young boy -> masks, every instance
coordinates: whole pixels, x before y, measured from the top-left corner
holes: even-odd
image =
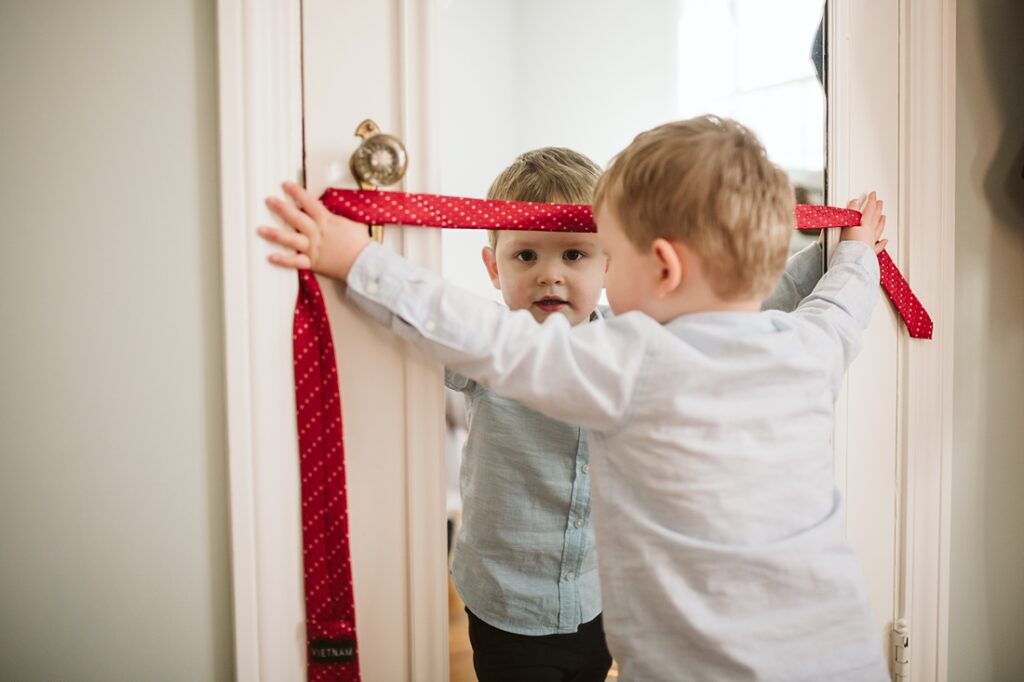
[[[564,316],[552,315],[541,325],[526,311],[508,311],[460,292],[367,240],[365,228],[338,218],[294,184],[285,189],[306,213],[273,198],[268,203],[299,234],[263,228],[262,235],[299,253],[272,255],[271,262],[290,267],[307,267],[347,281],[349,294],[358,304],[451,367],[497,393],[587,430],[593,479],[593,516],[608,644],[624,679],[776,679],[884,680],[886,673],[856,558],[843,539],[842,512],[833,480],[830,443],[835,395],[877,298],[878,269],[874,250],[885,222],[873,193],[865,204],[862,227],[845,229],[828,273],[792,314],[758,309],[781,271],[792,226],[793,190],[752,134],[730,120],[704,117],[662,126],[640,136],[617,157],[597,188],[594,204],[600,243],[610,262],[605,285],[615,318],[572,328]]]
[[[467,377],[447,370],[446,386],[465,395],[469,429],[460,474],[463,514],[452,564],[453,581],[467,608],[475,672],[481,682],[504,680],[556,680],[604,681],[611,664],[600,617],[601,608],[590,509],[589,463],[585,437],[579,427],[554,420],[511,400],[502,398]],[[540,324],[553,314],[562,314],[572,326],[595,319],[607,262],[594,233],[491,232],[482,256],[489,277],[511,310],[527,310]],[[522,154],[494,180],[488,193],[490,199],[589,204],[602,169],[585,156],[564,148],[542,148]]]

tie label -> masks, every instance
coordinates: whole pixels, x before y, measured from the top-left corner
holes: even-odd
[[[310,663],[347,663],[353,661],[355,657],[355,648],[354,641],[350,639],[314,639],[309,642]]]

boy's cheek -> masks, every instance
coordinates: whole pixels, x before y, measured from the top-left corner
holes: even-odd
[[[528,308],[532,302],[529,298],[528,288],[521,282],[517,280],[504,279],[501,283],[501,290],[504,299],[509,308],[514,310],[519,309]]]

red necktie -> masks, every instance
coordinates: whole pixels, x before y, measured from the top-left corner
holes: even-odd
[[[486,200],[438,195],[366,190],[328,189],[320,198],[331,212],[361,223],[424,226],[448,228],[590,232],[596,231],[590,206],[585,205]],[[931,338],[933,327],[931,318],[885,251],[878,255],[881,284],[914,338]],[[855,226],[860,224],[860,211],[823,206],[798,205],[795,209],[796,229],[812,229]]]
[[[357,654],[355,619],[349,546],[343,441],[340,398],[333,343],[322,295],[314,275],[307,270],[299,272],[299,287],[293,323],[293,348],[302,499],[303,551],[307,641],[307,677],[310,682],[357,682],[360,678]]]
[[[881,285],[894,305],[905,324],[911,337],[928,339],[932,338],[933,328],[932,320],[887,252],[883,250],[878,255]],[[796,229],[812,229],[855,226],[860,224],[861,215],[859,211],[825,206],[797,205],[795,209]]]

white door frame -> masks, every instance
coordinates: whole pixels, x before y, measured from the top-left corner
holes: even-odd
[[[901,3],[900,79],[901,222],[904,242],[897,263],[928,307],[935,323],[934,339],[925,343],[901,334],[901,391],[900,408],[901,488],[903,492],[903,583],[900,595],[901,610],[912,631],[909,672],[911,680],[947,680],[948,646],[951,484],[952,480],[954,326],[956,86],[956,0],[905,0]]]
[[[303,165],[299,1],[259,2],[252,0],[218,0],[222,235],[232,573],[236,678],[240,680],[290,679],[302,656],[300,634],[294,627],[303,610],[301,572],[296,572],[294,562],[280,561],[284,555],[302,553],[297,529],[283,527],[278,518],[290,519],[298,513],[297,447],[291,366],[291,319],[297,285],[293,275],[267,267],[269,248],[254,235],[255,227],[272,221],[262,198],[278,191],[282,179],[300,179]],[[283,639],[275,622],[292,625]]]
[[[839,483],[865,493],[864,481],[880,481],[876,497],[848,496],[848,537],[858,545],[857,520],[895,513],[892,565],[865,565],[870,585],[891,579],[891,612],[876,614],[891,624],[902,618],[910,628],[909,666],[900,671],[911,680],[946,680],[947,662],[953,365],[955,117],[955,0],[831,0],[829,8],[829,63],[832,86],[829,93],[829,188],[832,204],[869,189],[879,189],[887,202],[889,251],[936,323],[933,340],[911,340],[886,299],[864,335],[864,352],[851,369],[837,407],[836,458]],[[872,533],[879,524],[869,521],[860,527]],[[845,479],[860,476],[861,486]],[[880,575],[893,567],[892,576]]]
[[[218,24],[221,150],[222,243],[235,651],[237,679],[273,682],[305,678],[305,648],[298,463],[291,363],[291,321],[296,292],[295,274],[270,267],[265,258],[272,249],[255,235],[256,226],[275,222],[262,200],[280,192],[280,181],[306,179],[312,192],[322,191],[335,167],[343,167],[358,141],[352,134],[361,117],[374,116],[414,149],[406,181],[418,189],[435,189],[430,108],[431,3],[410,0],[368,5],[352,2],[323,4],[342,15],[334,30],[342,34],[347,55],[336,63],[339,74],[356,73],[380,47],[379,35],[362,29],[367,21],[400,38],[404,51],[387,59],[388,70],[367,74],[365,83],[385,86],[343,99],[339,118],[312,131],[303,116],[303,14],[316,0],[218,0]],[[352,555],[363,680],[441,680],[448,676],[442,374],[437,366],[412,353],[364,318],[347,316],[338,288],[320,280],[331,316],[340,374],[348,379],[343,391]],[[440,236],[432,231],[387,229],[385,243],[416,262],[440,270]]]
[[[302,0],[218,0],[220,80],[222,222],[236,676],[242,680],[292,679],[304,672],[297,460],[291,368],[291,316],[295,292],[294,276],[266,266],[267,246],[254,236],[255,226],[271,221],[262,198],[277,192],[281,179],[301,177],[303,166],[301,40]],[[863,73],[896,78],[897,136],[898,164],[894,179],[884,178],[899,210],[889,226],[893,256],[936,321],[933,341],[913,341],[884,314],[877,314],[865,345],[894,346],[896,401],[893,438],[898,524],[893,542],[899,563],[894,580],[895,617],[906,617],[913,631],[910,673],[913,680],[946,680],[953,343],[955,35],[955,0],[902,0],[893,11],[890,0],[832,1],[830,9],[831,69],[857,64]],[[437,432],[443,407],[428,398],[439,384],[437,369],[410,355],[404,365],[406,450],[400,453],[405,480],[395,483],[405,497],[408,610],[401,631],[360,633],[360,638],[402,638],[410,679],[434,680],[447,678],[447,604],[438,519],[443,519],[443,458]],[[436,6],[434,0],[398,0],[395,29],[400,48],[397,71],[380,76],[394,79],[401,112],[399,133],[410,148],[409,190],[436,190],[433,60]],[[860,92],[831,89],[830,98],[830,182],[834,198],[878,183],[864,138],[864,117],[873,115],[869,77]],[[848,463],[874,421],[860,376],[854,376],[838,409],[837,460]],[[394,230],[388,244],[428,267],[439,267],[438,240],[430,231]],[[876,22],[881,15],[898,24],[898,53],[870,70]],[[870,372],[863,361],[853,372]]]

